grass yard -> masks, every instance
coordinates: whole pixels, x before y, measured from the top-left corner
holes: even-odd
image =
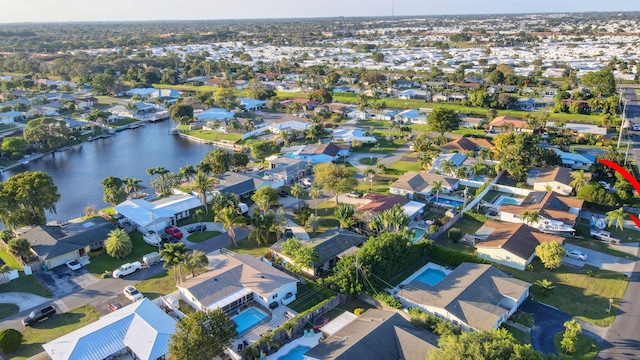
[[[24,273],[20,273],[20,276],[16,279],[13,280],[8,283],[0,285],[0,293],[15,292],[26,292],[35,294],[44,297],[51,297],[51,295],[47,289],[42,285],[38,279],[31,275],[24,275]]]
[[[354,149],[354,152],[362,153],[381,154],[390,154],[401,146],[407,142],[403,139],[396,139],[389,141],[385,138],[381,138],[383,139],[379,139],[376,145],[365,144],[361,147],[357,149]]]
[[[621,273],[598,269],[588,265],[581,269],[565,266],[559,268],[552,271],[545,269],[540,261],[536,258],[532,263],[535,271],[521,271],[506,267],[497,265],[501,269],[517,278],[534,284],[530,289],[534,299],[554,306],[567,313],[600,326],[608,326],[614,321],[617,305],[624,295],[628,282]],[[539,286],[535,285],[536,281],[547,279],[557,286],[546,295],[542,295],[542,290]],[[609,297],[614,299],[611,314],[605,311],[609,306]],[[586,275],[589,270],[593,271],[593,277]]]
[[[524,344],[530,344],[531,342],[531,338],[530,334],[517,328],[511,326],[503,322],[502,327],[503,327],[513,335],[515,339]]]
[[[325,299],[326,299],[326,296],[314,290],[310,285],[298,283],[297,291],[296,300],[288,305],[288,307],[297,312],[300,313],[316,305]]]
[[[599,351],[600,347],[599,343],[595,340],[588,337],[586,335],[580,334],[577,335],[577,340],[575,352],[571,354],[566,354],[562,351],[560,343],[563,337],[563,332],[560,332],[554,336],[554,341],[557,351],[559,355],[560,359],[585,360],[591,360],[595,359]]]
[[[17,305],[13,304],[8,304],[0,303],[0,320],[18,313],[19,312],[19,308]]]
[[[453,134],[464,136],[466,135],[479,136],[481,137],[486,135],[486,134],[485,130],[481,129],[465,128],[461,128],[450,132]]]
[[[390,122],[386,120],[374,119],[368,119],[366,120],[359,120],[358,122],[358,126],[363,128],[374,127],[388,127]]]
[[[158,297],[170,294],[176,290],[176,281],[174,277],[174,271],[172,267],[155,276],[146,280],[136,283],[135,287],[147,297],[152,300]],[[187,270],[183,269],[183,273]]]
[[[186,132],[186,134],[197,138],[202,139],[213,141],[224,140],[236,142],[241,140],[242,135],[240,134],[226,133],[216,132],[205,130],[192,130]]]
[[[12,269],[18,270],[22,270],[24,268],[23,267],[17,259],[7,251],[7,249],[3,247],[0,247],[0,259],[8,266]]]
[[[359,160],[360,164],[365,165],[371,166],[376,164],[379,158],[375,157],[370,157],[368,158],[363,158]]]
[[[375,176],[372,183],[368,180],[360,182],[356,188],[357,192],[366,193],[370,192],[384,194],[388,193],[389,187],[388,179]]]
[[[199,243],[203,241],[208,240],[212,238],[221,234],[221,232],[217,231],[204,231],[200,232],[196,232],[189,235],[188,235],[186,239],[190,241],[195,243]]]
[[[240,254],[248,254],[255,257],[263,256],[270,253],[269,247],[276,242],[275,235],[272,234],[271,241],[267,244],[257,244],[256,241],[249,238],[244,239],[237,242],[238,246],[236,247],[231,244],[226,247],[227,249]]]
[[[105,253],[90,258],[91,263],[86,266],[87,270],[95,275],[102,274],[106,271],[110,272],[118,268],[123,264],[137,261],[141,261],[144,255],[157,250],[158,246],[152,246],[144,242],[142,238],[142,233],[135,231],[129,234],[129,235],[133,244],[133,250],[129,255],[122,259],[116,259]]]
[[[122,126],[128,125],[132,123],[139,121],[133,118],[127,117],[123,119],[116,122],[114,122],[107,125],[112,128],[116,128]]]
[[[390,166],[389,169],[393,169],[397,171],[399,171],[403,173],[410,171],[412,171],[419,172],[420,170],[418,165],[417,162],[399,161]]]
[[[92,305],[85,305],[61,314],[57,314],[50,319],[26,328],[20,330],[24,337],[21,348],[9,357],[13,360],[23,360],[31,357],[43,351],[41,345],[57,338],[65,334],[72,332],[99,319],[100,315]]]
[[[321,220],[320,225],[316,234],[317,235],[324,232],[328,230],[339,226],[338,220],[333,216],[336,206],[334,199],[329,199],[323,203],[319,204],[317,208],[313,208],[318,210],[317,213]],[[306,231],[312,234],[311,229],[305,226]],[[315,215],[315,209],[314,212]]]

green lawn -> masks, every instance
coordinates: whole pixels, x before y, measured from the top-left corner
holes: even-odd
[[[366,193],[370,192],[383,194],[388,193],[389,187],[388,180],[385,180],[385,178],[375,177],[372,183],[368,180],[360,182],[356,188],[356,190],[362,193]]]
[[[35,294],[40,296],[47,297],[51,297],[51,295],[47,289],[34,276],[30,275],[25,275],[21,272],[19,277],[13,280],[6,284],[0,285],[0,293],[15,292],[26,292]]]
[[[9,357],[13,360],[23,360],[44,351],[41,345],[78,329],[99,319],[100,315],[92,305],[85,305],[64,313],[55,315],[51,318],[29,327],[23,329],[19,329],[24,336],[21,348]]]
[[[461,136],[469,135],[478,136],[482,136],[486,135],[486,134],[485,130],[481,129],[465,128],[460,128],[462,129],[453,130],[451,133],[458,135],[463,135]]]
[[[363,158],[359,160],[360,164],[365,165],[371,166],[376,164],[379,158],[375,157],[370,157],[368,158]]]
[[[113,123],[111,123],[108,125],[112,128],[116,128],[118,127],[127,125],[139,121],[133,118],[131,118],[127,117],[123,119]]]
[[[154,299],[160,296],[168,295],[176,290],[176,281],[174,277],[174,270],[170,268],[153,277],[135,284],[135,287],[147,297],[150,299]],[[181,271],[185,272],[184,267]]]
[[[554,306],[567,313],[600,326],[608,326],[613,322],[617,309],[617,305],[624,295],[628,282],[623,275],[619,273],[595,268],[587,265],[580,269],[562,265],[559,269],[551,271],[544,268],[537,258],[532,263],[535,271],[521,271],[506,267],[497,265],[501,269],[517,278],[534,284],[539,280],[547,279],[557,287],[550,291],[548,295],[543,295],[540,286],[534,285],[529,289],[534,299]],[[605,311],[609,306],[609,298],[614,299],[611,315]],[[593,271],[593,277],[586,275],[589,270]]]
[[[86,266],[87,270],[95,275],[102,274],[106,271],[110,272],[118,268],[123,264],[138,261],[142,261],[142,257],[146,254],[158,250],[158,246],[152,246],[144,242],[142,238],[142,233],[135,231],[129,234],[129,235],[133,244],[133,250],[129,255],[122,259],[116,259],[105,253],[101,255],[90,258],[91,263]]]
[[[363,144],[363,146],[354,150],[354,152],[376,154],[387,154],[391,153],[401,146],[407,142],[403,139],[396,139],[389,141],[381,137],[375,145]]]
[[[23,269],[23,267],[17,259],[7,251],[4,247],[0,247],[0,259],[7,265],[12,269],[21,270]]]
[[[562,351],[560,343],[563,337],[563,332],[558,332],[554,337],[554,342],[558,353],[561,359],[592,360],[596,358],[599,351],[600,346],[598,341],[590,338],[583,334],[578,334],[575,352],[571,354],[566,354]]]
[[[195,243],[199,243],[203,241],[208,240],[212,238],[221,234],[221,232],[217,231],[205,231],[201,232],[196,232],[187,236],[187,240]]]
[[[359,120],[358,122],[358,126],[365,128],[372,127],[384,127],[386,128],[390,123],[390,122],[386,120],[374,119],[370,119],[366,120]]]
[[[297,312],[300,313],[316,305],[325,299],[326,299],[326,296],[314,290],[310,285],[298,283],[297,292],[295,301],[288,305],[288,307]]]
[[[271,241],[267,244],[259,244],[254,240],[248,238],[238,241],[237,242],[238,246],[236,247],[230,244],[226,248],[234,252],[242,254],[248,254],[254,257],[264,256],[270,253],[269,247],[276,242],[275,235],[272,234]]]
[[[17,305],[13,304],[8,304],[0,303],[0,320],[18,313],[19,312],[19,308]]]
[[[530,344],[531,342],[531,338],[530,334],[517,328],[511,326],[503,322],[502,327],[503,327],[509,331],[515,338],[517,340],[521,343],[526,344]]]
[[[241,140],[242,134],[225,133],[217,132],[206,130],[192,130],[186,132],[186,134],[198,138],[212,141],[225,140],[231,141],[235,142]]]
[[[317,235],[324,232],[328,230],[339,226],[338,220],[333,216],[336,206],[334,199],[329,199],[323,203],[319,204],[317,208],[317,215],[321,218],[320,225],[316,234]],[[305,229],[310,235],[314,236],[311,231],[310,227],[305,227]]]
[[[412,171],[419,172],[420,170],[418,165],[417,162],[402,161],[398,161],[388,168],[393,169],[399,171],[403,173],[410,171]]]

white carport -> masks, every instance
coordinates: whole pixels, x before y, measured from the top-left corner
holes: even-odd
[[[138,199],[136,200],[127,200],[113,208],[114,210],[125,217],[136,226],[137,230],[144,234],[150,230],[162,229],[169,224],[174,215],[171,209],[165,208],[154,208],[154,204],[144,200]]]

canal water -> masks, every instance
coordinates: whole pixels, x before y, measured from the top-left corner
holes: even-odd
[[[58,189],[61,199],[56,205],[56,213],[47,214],[48,221],[63,221],[82,216],[86,206],[92,205],[99,209],[110,205],[103,203],[103,189],[101,183],[103,179],[109,176],[123,178],[128,177],[141,179],[144,186],[149,186],[150,176],[145,172],[149,168],[161,166],[172,172],[178,172],[180,167],[188,165],[196,165],[201,161],[206,153],[215,149],[213,145],[201,143],[170,134],[169,131],[175,124],[171,119],[159,122],[149,123],[142,127],[121,131],[108,138],[83,143],[67,151],[54,153],[4,172],[1,179],[5,181],[14,174],[25,171],[42,171],[50,175]]]

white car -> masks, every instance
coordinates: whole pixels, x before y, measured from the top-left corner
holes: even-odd
[[[115,278],[122,278],[122,277],[133,273],[141,269],[142,269],[142,264],[139,262],[135,262],[131,263],[127,263],[123,264],[119,269],[114,270],[112,276]]]
[[[133,286],[126,286],[123,291],[126,298],[132,301],[133,302],[135,302],[144,298],[144,296]]]
[[[74,271],[78,270],[82,268],[82,266],[78,261],[74,260],[69,260],[65,262],[67,266],[70,270]]]
[[[636,131],[640,131],[640,124],[634,124],[633,126],[633,130]]]
[[[580,260],[585,261],[587,260],[587,255],[577,250],[568,250],[566,253],[567,256],[571,258]]]

